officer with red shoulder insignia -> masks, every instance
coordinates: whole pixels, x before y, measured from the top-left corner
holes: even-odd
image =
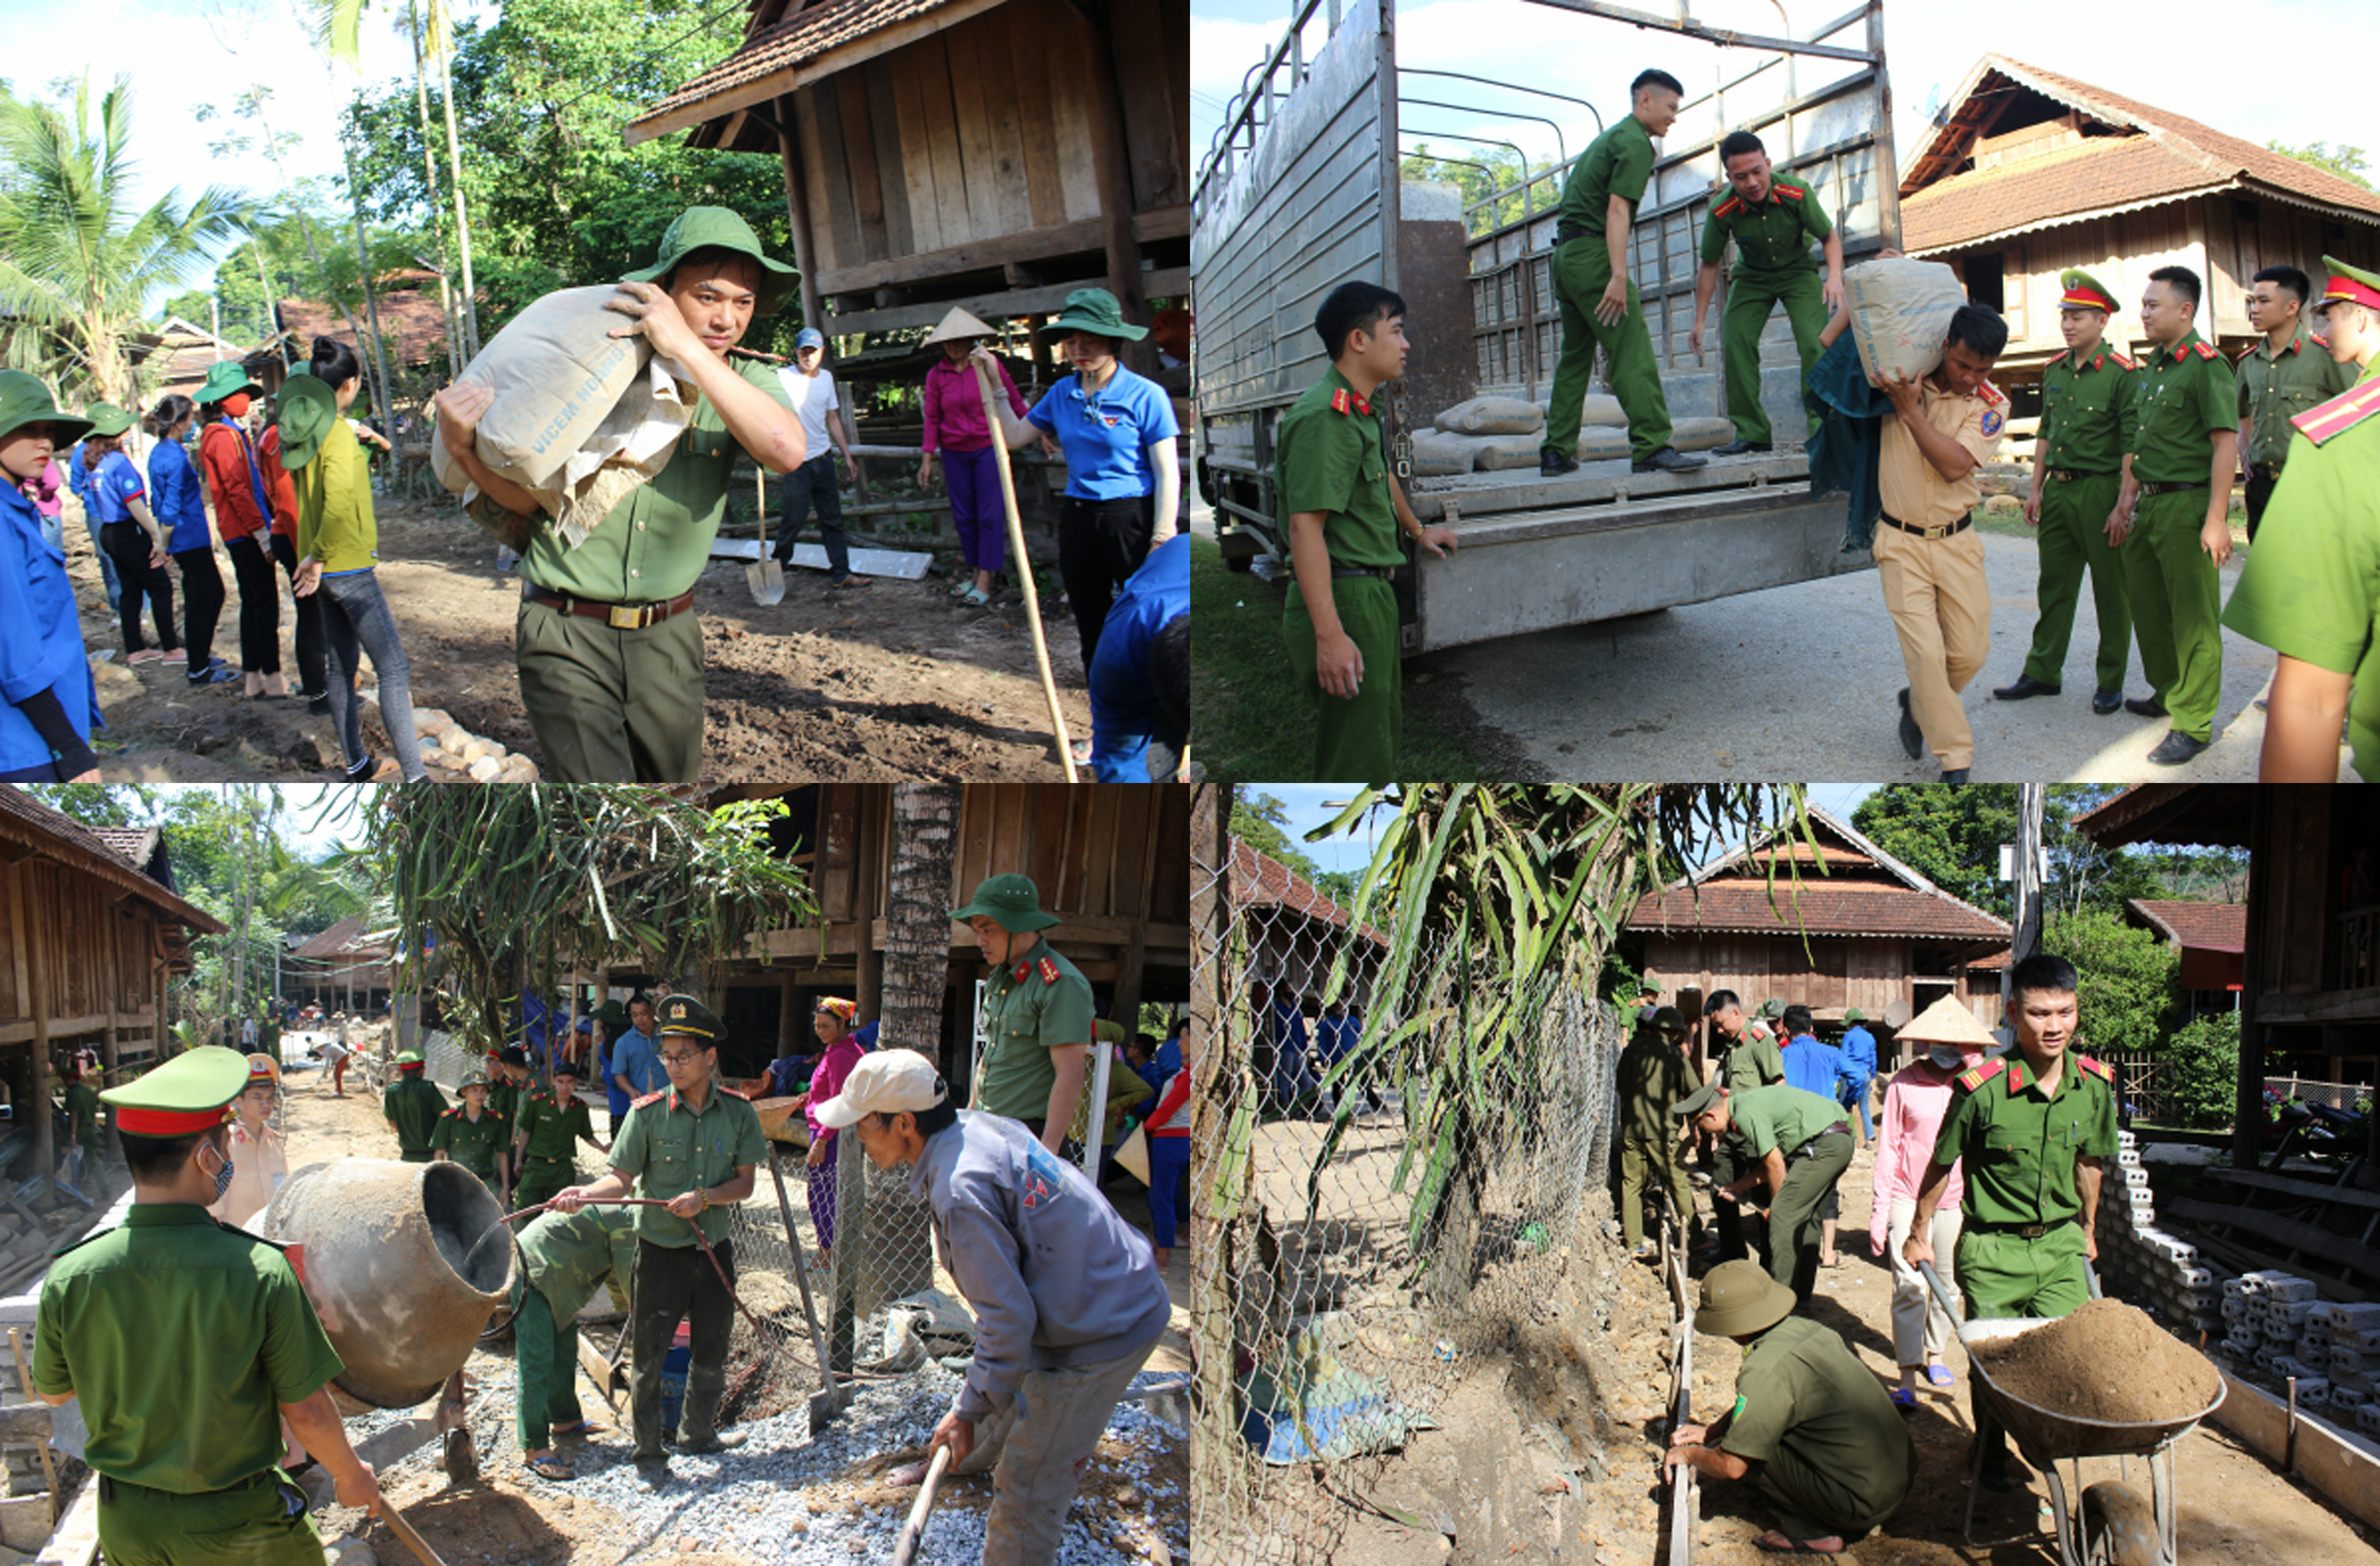
[[[952,919],[970,926],[988,967],[981,1033],[986,1040],[970,1107],[1022,1122],[1052,1152],[1058,1151],[1086,1089],[1086,1066],[1094,1036],[1095,1007],[1089,983],[1074,965],[1050,946],[1043,933],[1061,920],[1038,907],[1038,888],[1029,877],[1012,873],[981,880],[970,904],[952,911]]]
[[[1965,1171],[1961,1232],[1954,1258],[1969,1320],[2065,1317],[2091,1296],[2098,1198],[2105,1163],[2118,1149],[2118,1127],[2112,1067],[2071,1050],[2078,1025],[2077,975],[2070,962],[2038,952],[2015,965],[2006,1014],[2016,1048],[1961,1075],[1918,1192],[1916,1211],[1933,1212],[1941,1203],[1955,1161]],[[2003,1431],[1975,1409],[1985,1487],[2010,1490]],[[1902,1252],[1911,1267],[1936,1260],[1929,1232],[1912,1227]]]
[[[2260,269],[2252,279],[2247,303],[2248,318],[2263,335],[2234,361],[2239,389],[2240,446],[2249,541],[2253,544],[2293,437],[2290,419],[2351,387],[2356,377],[2352,365],[2334,359],[2305,310],[2313,285],[2305,273],[2295,266],[2277,264]]]

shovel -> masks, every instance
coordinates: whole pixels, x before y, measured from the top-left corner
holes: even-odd
[[[923,1480],[919,1493],[899,1534],[893,1557],[894,1566],[913,1566],[922,1539],[922,1534],[935,1503],[941,1483],[951,1464],[952,1449],[945,1445],[937,1449]]]
[[[746,576],[749,591],[756,603],[774,606],[783,600],[785,589],[783,565],[775,560],[769,549],[765,492],[765,470],[756,466],[756,499],[758,504],[759,534],[759,559],[747,567]]]

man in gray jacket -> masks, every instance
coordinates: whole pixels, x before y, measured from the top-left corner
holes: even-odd
[[[994,1464],[995,1497],[987,1523],[986,1566],[1046,1566],[1056,1560],[1081,1461],[1093,1452],[1113,1410],[1169,1323],[1170,1300],[1146,1236],[1127,1225],[1079,1170],[1052,1154],[1021,1123],[992,1114],[956,1111],[931,1061],[896,1047],[869,1054],[854,1068],[838,1096],[814,1107],[822,1125],[853,1129],[875,1166],[912,1165],[911,1184],[929,1202],[938,1254],[977,1315],[976,1349],[965,1383],[932,1439],[952,1449],[953,1472],[974,1472]]]

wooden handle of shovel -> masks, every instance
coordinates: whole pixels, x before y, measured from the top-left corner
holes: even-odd
[[[383,1499],[381,1512],[382,1519],[411,1554],[424,1566],[446,1566],[442,1559],[404,1516],[395,1504]]]
[[[949,1469],[952,1459],[952,1448],[946,1444],[937,1449],[921,1485],[920,1491],[900,1533],[893,1557],[893,1566],[913,1566],[921,1539],[923,1530],[935,1502],[940,1483]]]
[[[1007,445],[1002,434],[1002,426],[992,378],[979,362],[973,365],[989,428],[992,433],[992,448],[1005,509],[1010,550],[1018,569],[1039,677],[1052,720],[1059,756],[1069,784],[1077,781],[1067,727],[1054,683],[1038,604],[1036,581],[1026,552]]]

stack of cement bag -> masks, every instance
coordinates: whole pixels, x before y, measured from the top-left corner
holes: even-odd
[[[1417,431],[1413,438],[1415,477],[1441,477],[1471,472],[1534,468],[1539,465],[1550,396],[1548,390],[1533,401],[1509,396],[1477,396],[1439,413],[1432,430]],[[1631,454],[1625,414],[1614,395],[1591,393],[1584,399],[1577,458],[1582,462],[1627,459]],[[1732,438],[1732,426],[1727,419],[1675,419],[1672,443],[1682,450],[1702,450],[1720,444]]]

